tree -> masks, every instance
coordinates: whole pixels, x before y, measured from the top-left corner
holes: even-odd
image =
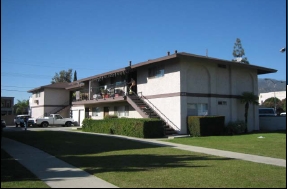
[[[51,82],[52,84],[62,82],[69,82],[70,84],[72,77],[72,69],[70,69],[67,71],[63,70],[58,73],[55,73],[55,76],[53,77]]]
[[[248,129],[247,130],[248,118],[248,114],[249,104],[253,104],[257,105],[259,104],[258,101],[259,98],[251,92],[243,92],[240,99],[241,103],[244,103],[245,105],[245,112],[244,114],[246,127],[245,129],[245,133],[247,133]]]
[[[245,54],[244,48],[242,47],[241,40],[238,38],[236,38],[236,43],[235,41],[234,46],[233,53],[232,53],[234,57],[235,58],[231,60],[234,61],[249,64],[249,62],[247,58],[248,57],[243,57]]]
[[[276,104],[276,108],[280,106],[281,108],[281,101],[277,98],[276,97],[274,101],[274,97],[270,97],[272,98],[269,98],[264,101],[262,105],[265,107],[270,108],[274,108],[275,106],[275,102]]]
[[[15,114],[18,115],[24,114],[28,114],[29,102],[29,100],[21,100],[23,101],[17,100],[18,101],[17,104],[16,104],[13,106]]]
[[[74,73],[74,77],[73,81],[77,81],[77,73],[75,69]]]

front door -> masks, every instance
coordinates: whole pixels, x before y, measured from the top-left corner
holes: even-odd
[[[107,115],[109,115],[109,107],[104,107],[104,117]]]

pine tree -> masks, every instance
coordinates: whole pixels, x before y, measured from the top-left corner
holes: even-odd
[[[74,77],[73,81],[77,81],[77,73],[75,69],[74,73]]]
[[[233,61],[249,64],[249,62],[247,58],[248,57],[243,57],[245,54],[244,48],[242,47],[241,40],[238,38],[237,37],[235,44],[234,42],[234,46],[233,53],[232,53],[234,57],[235,58],[231,60]]]

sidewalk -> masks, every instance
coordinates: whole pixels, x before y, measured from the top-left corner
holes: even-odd
[[[117,188],[117,187],[80,169],[76,168],[69,164],[64,162],[59,159],[40,150],[28,145],[6,138],[2,137],[1,148],[5,150],[9,154],[16,160],[28,169],[49,186],[52,188]]]
[[[5,150],[9,154],[43,181],[52,188],[118,188],[118,187],[92,175],[67,163],[64,162],[57,158],[31,146],[3,137],[2,139],[1,148]],[[156,144],[162,146],[168,146],[172,148],[218,156],[237,159],[259,163],[268,164],[282,167],[286,167],[286,160],[282,159],[273,158],[226,151],[207,148],[192,146],[178,144],[161,141],[158,139],[143,139],[131,137],[116,135],[101,134],[95,133],[90,133],[78,131],[68,131],[66,132],[86,133],[90,135],[108,136],[110,137],[127,139],[145,143],[149,143]]]
[[[111,135],[105,134],[95,133],[96,135],[107,136],[118,138],[121,138],[133,140],[145,143],[150,143],[165,146],[169,146],[172,148],[174,148],[189,151],[203,153],[205,154],[217,156],[231,158],[260,163],[278,166],[285,167],[286,167],[286,161],[285,159],[281,159],[268,157],[253,155],[222,150],[207,148],[194,146],[171,143],[159,140],[160,139],[143,139],[125,136],[115,135]],[[87,133],[85,132],[80,132],[83,133]],[[90,134],[92,133],[88,133],[86,134]],[[81,131],[76,131],[79,132]]]

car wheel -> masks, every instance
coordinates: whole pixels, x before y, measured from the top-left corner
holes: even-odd
[[[42,125],[42,127],[48,127],[49,124],[46,122],[44,122],[40,125]]]
[[[65,126],[70,127],[72,123],[70,122],[66,122]]]

